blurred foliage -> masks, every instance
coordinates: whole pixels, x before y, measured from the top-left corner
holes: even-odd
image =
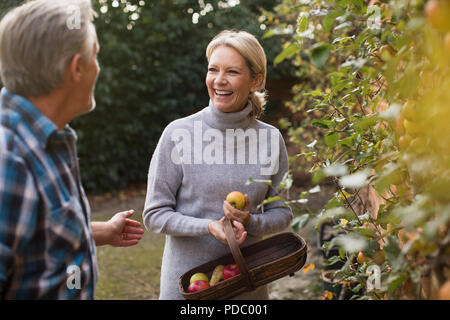
[[[204,82],[207,66],[205,52],[208,42],[222,29],[240,29],[249,31],[260,39],[264,32],[261,28],[261,10],[270,10],[280,1],[274,0],[242,1],[240,5],[230,6],[227,1],[205,0],[163,0],[157,1],[129,0],[101,0],[93,1],[98,17],[95,22],[101,49],[99,55],[101,70],[96,88],[96,111],[73,120],[71,124],[77,131],[81,172],[85,188],[95,193],[121,189],[131,183],[146,181],[149,163],[151,156],[164,127],[171,121],[199,110],[208,104],[209,99]],[[262,42],[270,62],[281,50],[278,39],[268,39]],[[278,78],[291,72],[287,63],[275,70],[269,63],[269,77]],[[2,1],[0,11],[22,1]]]
[[[301,215],[294,227],[305,226],[308,218],[314,218],[318,231],[324,223],[333,223],[334,237],[321,248],[327,253],[334,249],[340,253],[324,261],[326,266],[340,262],[342,266],[333,273],[336,280],[353,292],[353,299],[426,299],[449,298],[448,285],[450,278],[450,131],[447,123],[450,116],[450,0],[398,0],[388,1],[340,0],[336,1],[306,0],[301,1],[285,0],[272,13],[266,12],[269,28],[264,38],[284,38],[283,49],[273,62],[289,61],[303,80],[293,87],[296,96],[287,105],[294,113],[294,117],[282,120],[282,125],[289,128],[290,140],[298,145],[299,153],[291,160],[300,159],[309,165],[313,183],[332,182],[338,191],[317,216],[312,213]],[[308,192],[302,192],[298,199],[287,201],[291,206],[307,200]]]

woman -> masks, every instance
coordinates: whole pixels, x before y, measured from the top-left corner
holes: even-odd
[[[237,242],[245,246],[261,240],[264,235],[281,231],[290,225],[293,216],[289,208],[283,206],[281,201],[269,203],[261,211],[256,208],[265,199],[275,195],[275,191],[265,183],[247,183],[249,178],[271,180],[275,188],[288,170],[287,152],[283,138],[277,129],[256,119],[263,113],[265,100],[266,62],[264,50],[254,36],[244,31],[222,31],[209,44],[205,53],[209,63],[206,82],[210,99],[209,106],[190,116],[173,121],[165,129],[154,152],[149,168],[147,197],[143,214],[144,224],[149,231],[167,234],[162,264],[160,288],[160,299],[183,299],[178,290],[178,279],[185,271],[230,252],[223,229],[224,216],[232,220]],[[246,204],[242,210],[237,210],[225,201],[226,195],[235,189],[245,194]],[[268,299],[268,291],[265,285],[242,295],[237,299]]]

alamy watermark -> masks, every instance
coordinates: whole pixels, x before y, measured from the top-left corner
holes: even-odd
[[[367,291],[378,290],[382,289],[381,288],[381,270],[379,266],[377,265],[371,265],[367,268],[366,272],[369,276],[366,283],[366,287]]]
[[[81,289],[81,271],[79,266],[75,265],[70,265],[66,270],[68,277],[66,282],[67,288],[71,290],[76,289]]]
[[[74,5],[70,5],[67,9],[68,19],[67,17],[66,24],[68,29],[71,30],[77,29],[78,31],[81,27],[81,10],[79,6]]]
[[[272,175],[277,173],[279,169],[280,143],[279,134],[276,129],[257,129],[251,128],[245,129],[226,129],[225,132],[217,129],[211,128],[204,130],[202,121],[194,121],[193,126],[193,135],[190,130],[179,128],[172,131],[171,138],[175,145],[171,152],[171,159],[174,164],[191,164],[196,165],[205,164],[209,165],[218,164],[243,164],[260,165],[260,175]]]

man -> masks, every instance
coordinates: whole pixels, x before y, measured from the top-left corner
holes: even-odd
[[[72,119],[95,109],[94,91],[95,83],[100,69],[97,61],[98,45],[95,28],[93,24],[94,13],[89,0],[33,0],[8,12],[0,22],[0,76],[5,87],[0,92],[0,299],[94,299],[97,270],[95,245],[131,246],[138,243],[143,232],[139,222],[127,219],[133,214],[132,210],[118,213],[108,222],[90,222],[90,208],[81,183],[76,148],[76,134],[68,124]]]

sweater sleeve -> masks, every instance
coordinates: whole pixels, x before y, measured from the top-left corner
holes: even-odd
[[[183,170],[179,160],[179,156],[174,143],[171,138],[171,124],[163,132],[152,157],[148,174],[147,192],[143,214],[143,218],[144,224],[147,230],[157,233],[161,233],[176,236],[200,236],[209,234],[208,225],[213,220],[192,217],[176,211],[176,196],[183,179]]]
[[[264,209],[262,213],[252,213],[250,223],[247,229],[247,233],[257,236],[262,236],[275,233],[282,231],[289,226],[293,218],[292,212],[290,208],[283,205],[283,201],[274,201],[264,206]],[[285,175],[288,171],[288,156],[286,146],[283,138],[280,132],[277,129],[279,136],[279,169],[271,178],[273,188],[270,188],[265,198],[265,199],[276,196],[276,192],[274,188],[279,185]]]

